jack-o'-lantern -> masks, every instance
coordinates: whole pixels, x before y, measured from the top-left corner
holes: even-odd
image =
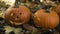
[[[41,27],[47,29],[52,29],[56,27],[59,23],[59,17],[57,13],[51,10],[48,10],[48,11],[44,9],[41,9],[37,11],[34,15],[34,24],[38,26],[39,27]]]
[[[17,1],[19,0],[16,0],[16,2],[15,6],[13,6],[7,9],[7,11],[5,13],[5,18],[8,23],[12,25],[21,25],[25,23],[29,23],[28,22],[30,19],[31,14],[30,10],[26,7],[22,5],[18,6],[18,5]]]

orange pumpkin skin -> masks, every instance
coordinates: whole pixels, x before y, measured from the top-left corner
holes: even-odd
[[[56,6],[55,10],[58,14],[59,16],[60,14],[60,4]]]
[[[9,24],[14,25],[21,25],[28,22],[30,19],[31,13],[29,9],[27,7],[20,5],[19,8],[15,8],[11,7],[8,9],[7,10],[5,13],[5,17],[6,21],[8,21]]]
[[[56,12],[52,11],[49,12],[51,13],[46,13],[46,10],[42,9],[40,10],[38,10],[34,15],[34,21],[35,25],[36,25],[40,27],[42,27],[46,29],[52,29],[56,27],[59,23],[59,17]]]

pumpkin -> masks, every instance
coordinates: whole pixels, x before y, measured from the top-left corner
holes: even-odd
[[[59,17],[57,13],[53,11],[52,10],[48,11],[44,9],[41,9],[37,11],[34,15],[34,23],[37,27],[41,27],[45,29],[52,29],[56,27],[59,23]]]
[[[58,14],[59,16],[60,14],[60,4],[56,6],[55,10]]]
[[[25,23],[29,23],[28,22],[30,19],[31,14],[30,10],[26,7],[22,5],[18,6],[20,7],[15,6],[17,7],[13,6],[10,7],[10,9],[9,7],[5,13],[5,18],[8,23],[12,25],[21,25]],[[14,7],[15,7],[15,8],[14,9]]]

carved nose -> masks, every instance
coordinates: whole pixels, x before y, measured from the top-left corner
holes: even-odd
[[[20,17],[16,16],[15,20],[18,20],[19,18]]]

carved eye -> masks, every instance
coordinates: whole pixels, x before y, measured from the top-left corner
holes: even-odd
[[[16,14],[12,13],[9,15],[13,16]]]

